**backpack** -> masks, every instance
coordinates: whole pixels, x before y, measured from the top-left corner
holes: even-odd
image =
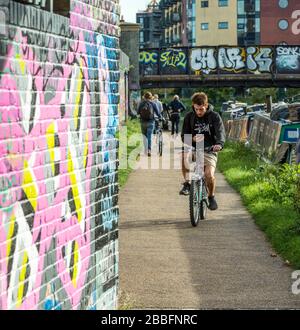
[[[142,121],[150,121],[154,120],[154,109],[152,104],[151,103],[151,102],[144,101],[140,106],[139,113],[140,113],[140,117]]]

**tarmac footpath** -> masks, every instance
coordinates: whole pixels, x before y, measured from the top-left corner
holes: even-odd
[[[201,222],[197,228],[193,228],[189,219],[189,199],[179,195],[182,181],[180,169],[138,169],[132,172],[126,185],[120,192],[119,260],[120,290],[131,298],[133,309],[288,309],[300,309],[300,296],[292,294],[292,269],[279,257],[275,257],[271,246],[242,203],[239,195],[228,185],[222,174],[217,173],[217,199],[219,206],[218,211],[208,213],[208,219]],[[179,148],[175,146],[174,153],[171,157],[176,157]],[[149,162],[149,158],[141,157],[141,162]]]

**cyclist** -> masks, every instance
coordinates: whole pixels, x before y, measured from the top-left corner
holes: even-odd
[[[204,136],[204,149],[212,148],[212,153],[204,153],[205,178],[207,183],[209,202],[209,209],[214,211],[218,209],[218,205],[215,196],[216,184],[215,173],[218,157],[217,153],[221,151],[224,147],[225,141],[226,140],[225,129],[220,115],[213,110],[213,106],[208,103],[208,96],[204,93],[195,93],[192,98],[192,105],[193,111],[189,112],[185,117],[182,132],[182,140],[184,144],[188,144],[189,149],[191,146],[196,147],[196,143],[201,141],[197,141],[197,135],[201,135]],[[187,167],[189,151],[185,146],[183,146],[182,159],[182,172],[185,181],[182,189],[180,192],[181,195],[187,195],[190,193],[189,170]],[[188,136],[192,136],[192,140],[188,141]]]

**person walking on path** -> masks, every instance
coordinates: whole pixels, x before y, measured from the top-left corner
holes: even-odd
[[[137,110],[137,114],[140,116],[141,128],[141,129],[143,136],[144,147],[145,155],[148,155],[148,157],[151,157],[152,142],[152,135],[154,130],[155,122],[155,116],[160,119],[162,118],[162,117],[156,105],[153,101],[153,97],[151,93],[150,92],[146,92],[144,96],[142,101],[140,103]]]
[[[185,117],[182,132],[182,142],[184,143],[182,153],[182,173],[185,180],[183,188],[180,192],[181,195],[187,195],[190,193],[189,170],[189,156],[190,148],[192,147],[196,148],[197,142],[204,137],[204,148],[211,148],[213,153],[204,153],[204,172],[208,190],[209,204],[209,209],[213,211],[218,210],[218,205],[215,198],[216,181],[215,176],[216,167],[217,167],[218,154],[224,147],[226,138],[225,129],[220,115],[213,110],[213,106],[208,103],[208,96],[204,93],[195,93],[192,98],[192,103],[193,111],[189,112]],[[189,136],[193,137],[189,143]]]
[[[176,131],[176,137],[179,133],[180,114],[180,113],[186,110],[186,108],[182,102],[180,100],[178,95],[175,95],[173,100],[169,105],[170,110],[171,108],[171,116],[172,128],[172,132],[171,134],[173,137]]]

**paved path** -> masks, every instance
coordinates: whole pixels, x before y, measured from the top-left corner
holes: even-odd
[[[271,257],[273,250],[243,205],[239,196],[226,182],[223,176],[218,173],[218,189],[217,194],[220,210],[209,213],[209,219],[202,222],[198,228],[192,228],[189,221],[188,198],[179,196],[178,192],[181,184],[180,170],[139,170],[132,173],[127,184],[120,192],[120,290],[129,295],[134,304],[134,308],[155,309],[239,309],[300,308],[300,297],[291,294],[291,275],[293,270],[286,266],[280,258]],[[143,157],[142,162],[148,162]]]

